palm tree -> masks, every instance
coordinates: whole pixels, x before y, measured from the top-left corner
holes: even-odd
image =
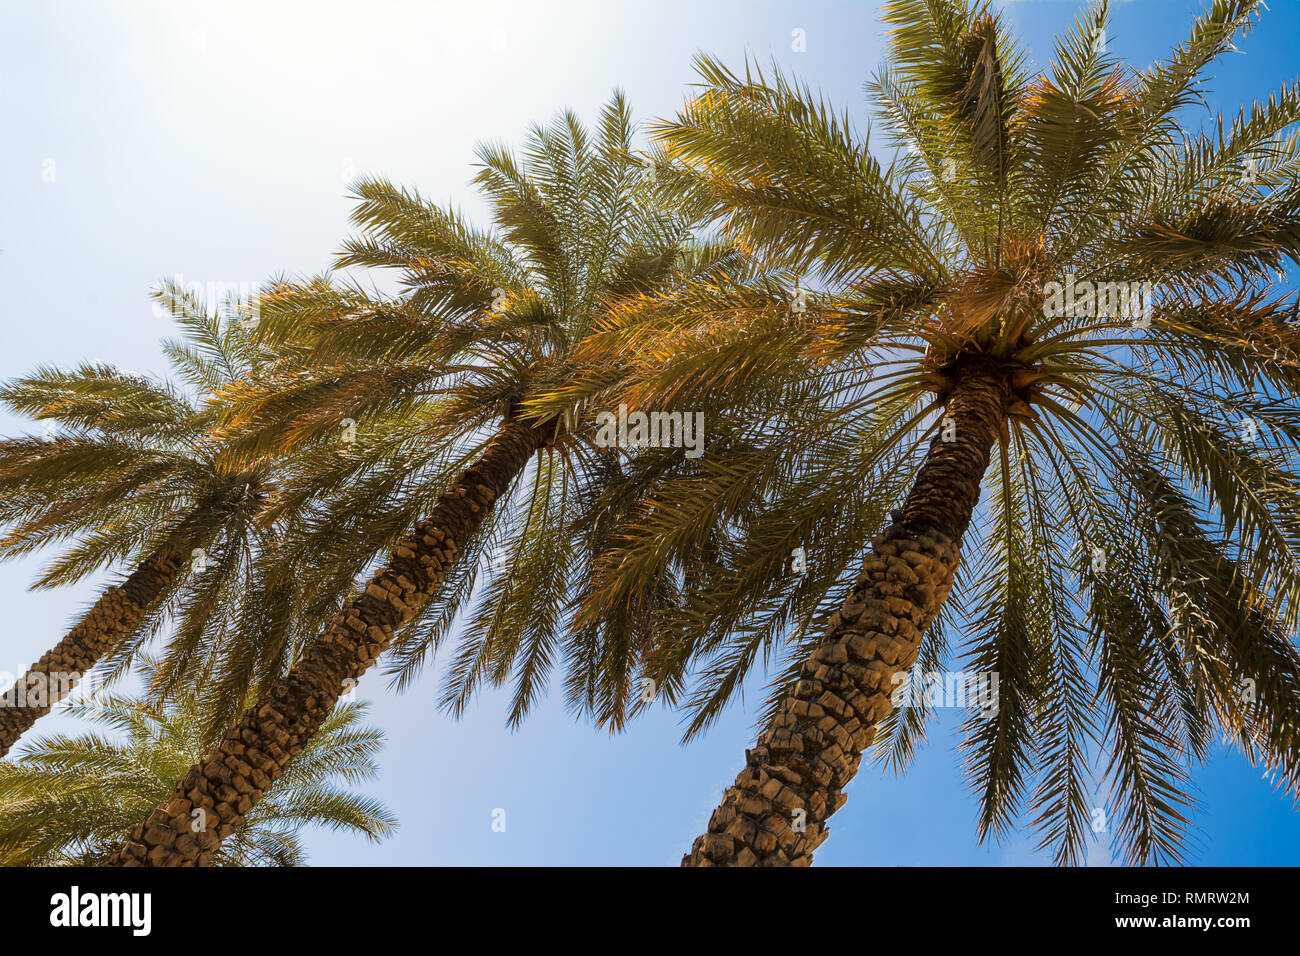
[[[304,501],[328,502],[286,536],[276,551],[302,570],[304,591],[333,595],[343,583],[370,578],[333,612],[317,641],[180,781],[169,802],[153,811],[109,862],[116,865],[201,865],[209,862],[318,728],[339,695],[396,641],[396,681],[407,680],[471,597],[486,554],[508,555],[491,566],[443,702],[458,711],[481,681],[516,681],[510,720],[517,723],[537,697],[559,652],[560,620],[584,547],[574,531],[595,488],[617,476],[616,450],[599,447],[592,406],[570,401],[558,412],[533,412],[528,405],[561,391],[577,370],[577,348],[612,300],[725,268],[731,257],[726,247],[686,245],[689,231],[681,213],[664,206],[651,168],[632,154],[629,109],[618,94],[603,111],[595,138],[570,114],[532,131],[522,160],[497,145],[481,147],[478,184],[495,218],[494,232],[475,231],[463,218],[383,181],[361,181],[354,221],[364,233],[346,244],[339,266],[398,269],[402,291],[388,299],[332,277],[276,285],[260,300],[260,341],[312,343],[297,365],[225,391],[233,445],[251,457],[292,456],[300,481],[286,484],[283,501],[305,513]],[[633,648],[605,649],[568,645],[570,695],[625,699]],[[197,807],[208,811],[209,830],[192,835],[186,822]]]
[[[37,740],[14,760],[0,764],[0,865],[95,865],[112,853],[142,816],[168,793],[175,779],[211,746],[196,682],[192,682],[166,704],[108,694],[68,707],[68,712],[126,736],[122,739],[97,734],[59,735]],[[383,733],[360,724],[366,704],[345,702],[334,709],[324,724],[212,863],[221,866],[297,866],[307,861],[299,836],[304,825],[322,825],[380,841],[396,830],[397,820],[382,803],[347,789],[377,774],[374,758],[382,746]],[[156,676],[156,663],[145,656],[139,673],[147,680]]]
[[[713,410],[772,409],[790,390],[814,391],[823,411],[788,427],[733,413],[729,433],[709,435],[710,446],[740,452],[713,461],[710,474],[654,483],[621,519],[623,538],[585,590],[580,620],[594,627],[635,605],[636,581],[696,568],[683,611],[659,629],[647,671],[679,701],[694,672],[692,734],[720,713],[760,654],[782,653],[760,737],[684,865],[808,865],[869,745],[880,760],[904,765],[934,708],[908,691],[912,669],[937,670],[955,643],[968,672],[998,677],[997,705],[964,723],[967,776],[980,801],[980,837],[1004,832],[1026,808],[1059,863],[1079,862],[1092,833],[1092,760],[1103,758],[1110,821],[1130,863],[1178,860],[1184,847],[1188,763],[1205,757],[1216,729],[1300,794],[1300,656],[1290,638],[1300,609],[1300,422],[1293,403],[1300,380],[1296,301],[1268,294],[1273,274],[1300,255],[1300,148],[1300,85],[1198,135],[1180,129],[1208,66],[1250,22],[1254,0],[1216,0],[1169,59],[1134,74],[1106,52],[1107,3],[1096,2],[1058,42],[1052,66],[1032,75],[994,11],[949,0],[891,0],[892,55],[870,88],[902,153],[883,166],[843,116],[779,72],[735,74],[710,58],[699,61],[704,89],[659,130],[677,188],[706,197],[722,233],[763,260],[762,280],[693,284],[630,306],[605,334],[636,348],[654,328],[674,345],[639,361],[623,396],[645,408],[687,403]],[[791,553],[802,547],[807,571],[792,574]]]
[[[272,469],[268,460],[233,467],[210,431],[220,410],[212,399],[219,389],[251,375],[274,358],[250,341],[248,303],[229,301],[217,313],[173,283],[163,283],[154,297],[172,312],[185,334],[163,346],[182,384],[201,393],[197,402],[178,385],[92,363],[72,370],[44,369],[0,387],[0,399],[12,410],[62,426],[63,431],[0,441],[0,518],[9,529],[0,542],[0,559],[24,555],[54,543],[73,542],[36,582],[37,587],[61,587],[107,566],[125,563],[134,568],[121,583],[108,586],[81,620],[10,689],[0,704],[0,755],[98,664],[114,675],[125,671],[140,643],[160,628],[170,612],[179,619],[170,647],[155,675],[163,692],[204,654],[223,656],[232,663],[226,674],[214,670],[214,686],[241,698],[256,675],[283,671],[287,646],[259,632],[256,644],[231,642],[228,634],[235,583],[245,580],[259,541],[264,544],[272,529],[258,520],[267,499]]]

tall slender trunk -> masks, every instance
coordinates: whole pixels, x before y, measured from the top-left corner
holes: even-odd
[[[406,623],[441,583],[461,547],[473,534],[490,508],[554,431],[510,420],[492,437],[480,458],[440,498],[430,515],[396,546],[386,565],[375,573],[362,593],[344,605],[297,663],[261,697],[176,787],[168,803],[155,809],[106,863],[111,866],[189,866],[209,863],[222,841],[237,829],[331,712],[349,679],[357,680],[390,644],[396,630]]]
[[[968,366],[946,401],[945,416],[951,423],[936,435],[896,522],[872,542],[872,552],[842,608],[832,616],[821,644],[811,653],[783,707],[746,756],[746,766],[711,817],[707,832],[695,840],[683,866],[807,865],[827,834],[825,820],[846,802],[842,791],[857,771],[862,751],[874,741],[878,723],[891,712],[895,675],[903,674],[915,663],[922,635],[948,595],[959,560],[959,542],[971,519],[992,449],[1000,433],[1008,399],[1003,377],[990,367]]]
[[[175,545],[166,545],[146,558],[122,584],[108,587],[85,615],[58,644],[33,665],[0,699],[0,757],[4,756],[25,732],[60,700],[69,695],[83,675],[140,625],[148,609],[175,580],[186,559],[183,549]]]

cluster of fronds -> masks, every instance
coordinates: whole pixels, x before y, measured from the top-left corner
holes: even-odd
[[[885,11],[894,28],[891,58],[869,87],[899,151],[888,165],[821,99],[775,70],[734,73],[710,58],[699,61],[702,90],[658,132],[680,194],[693,195],[723,236],[751,254],[759,267],[632,304],[612,316],[602,336],[647,356],[622,394],[644,407],[708,409],[710,454],[694,473],[648,476],[583,595],[580,619],[613,644],[647,620],[645,584],[668,576],[684,586],[646,665],[670,702],[686,704],[695,734],[719,714],[760,660],[771,677],[767,714],[772,713],[852,580],[861,557],[905,493],[939,422],[938,408],[972,355],[1003,363],[1018,394],[963,551],[968,556],[951,603],[924,642],[920,666],[998,673],[1002,697],[996,718],[967,720],[962,747],[984,834],[1002,834],[1025,812],[1058,862],[1080,862],[1092,837],[1092,807],[1102,807],[1129,862],[1175,861],[1184,855],[1191,767],[1221,733],[1299,794],[1300,656],[1293,637],[1300,612],[1297,303],[1266,288],[1283,266],[1300,258],[1297,133],[1300,87],[1292,85],[1206,134],[1182,131],[1209,65],[1249,25],[1256,2],[1215,2],[1171,58],[1137,74],[1106,52],[1107,3],[1095,3],[1058,42],[1054,63],[1034,76],[995,12],[944,0],[894,0]],[[1144,313],[1044,309],[1050,282],[1151,282]],[[895,711],[878,740],[877,758],[904,767],[932,715],[924,706]],[[816,292],[794,309],[798,278]],[[806,572],[792,572],[793,549],[806,553]],[[1104,573],[1090,566],[1096,548],[1105,551]]]
[[[69,714],[116,732],[113,737],[95,733],[49,735],[32,743],[15,759],[0,764],[0,865],[97,865],[114,852],[134,827],[171,793],[175,783],[216,741],[203,727],[203,707],[194,681],[175,692],[167,704],[103,693],[69,706]],[[307,862],[300,834],[305,826],[323,826],[380,841],[394,832],[398,822],[381,802],[349,789],[377,774],[375,760],[384,740],[381,732],[360,724],[367,705],[349,702],[340,704],[232,837],[223,842],[212,866],[296,866]],[[156,675],[156,662],[147,656],[140,657],[140,673],[147,680]]]
[[[950,0],[891,0],[892,54],[869,88],[897,152],[883,162],[845,114],[779,71],[699,60],[701,87],[676,118],[655,125],[653,153],[635,154],[628,106],[616,95],[591,132],[570,114],[532,131],[521,154],[483,146],[476,180],[492,215],[490,230],[379,179],[356,184],[356,237],[345,243],[336,268],[397,276],[388,296],[340,274],[277,282],[222,321],[173,290],[167,295],[189,338],[168,351],[201,399],[111,369],[45,370],[3,391],[12,408],[60,423],[65,433],[0,446],[1,556],[75,540],[40,583],[51,586],[145,554],[177,536],[204,541],[213,564],[177,583],[147,630],[114,655],[121,668],[166,621],[176,623],[152,682],[163,693],[200,666],[211,678],[200,697],[209,732],[286,665],[377,561],[422,517],[503,422],[556,423],[555,435],[497,504],[434,598],[397,637],[387,668],[399,687],[456,631],[440,703],[458,714],[480,686],[511,684],[510,723],[521,720],[559,669],[569,706],[615,729],[650,702],[683,708],[689,737],[709,725],[761,667],[771,715],[920,468],[945,400],[973,358],[999,363],[1015,392],[952,599],[923,642],[920,665],[998,673],[1000,708],[964,723],[962,748],[984,835],[1000,835],[1025,814],[1059,863],[1082,860],[1099,799],[1130,862],[1179,860],[1184,852],[1190,769],[1221,733],[1300,795],[1300,655],[1292,638],[1300,614],[1299,329],[1295,301],[1267,289],[1278,270],[1300,258],[1300,85],[1196,134],[1183,131],[1210,65],[1250,23],[1257,0],[1216,0],[1169,59],[1135,73],[1107,51],[1108,3],[1097,1],[1059,41],[1050,67],[1034,74],[995,11]],[[595,440],[597,414],[619,406],[705,415],[703,458],[672,448],[608,449]],[[1142,315],[1043,308],[1050,283],[1150,284]],[[903,768],[934,715],[925,706],[895,711],[879,734],[877,758]]]

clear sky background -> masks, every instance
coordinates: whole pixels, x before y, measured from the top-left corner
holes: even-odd
[[[690,62],[698,50],[740,65],[745,54],[775,58],[867,124],[863,84],[880,61],[884,42],[876,2],[718,0],[473,2],[189,2],[5,0],[0,18],[0,379],[40,365],[99,359],[140,371],[164,371],[158,340],[172,331],[146,295],[159,278],[181,274],[186,282],[256,284],[272,274],[319,272],[347,233],[346,183],[359,174],[379,174],[477,214],[479,207],[468,187],[474,143],[487,138],[519,143],[527,126],[569,106],[590,119],[615,86],[625,89],[641,120],[674,113],[694,79]],[[316,864],[676,864],[741,766],[761,694],[733,707],[704,739],[682,747],[677,716],[656,711],[616,738],[573,719],[553,697],[516,732],[506,731],[503,699],[487,693],[457,722],[435,709],[441,661],[402,695],[391,695],[377,670],[361,682],[361,696],[374,701],[370,719],[389,733],[380,777],[367,788],[397,812],[403,828],[381,846],[314,830],[305,841]],[[1028,832],[982,848],[950,733],[959,716],[950,710],[902,779],[861,771],[817,858],[818,865],[1046,864]],[[1202,801],[1190,863],[1300,864],[1300,815],[1237,755],[1223,750],[1195,775]],[[56,592],[28,592],[36,561],[0,566],[0,671],[20,672],[59,639],[104,582]],[[1271,0],[1272,12],[1215,69],[1210,105],[1232,110],[1300,75],[1300,0]],[[1108,40],[1119,55],[1143,66],[1185,37],[1200,0],[1135,0],[1117,4]],[[1039,65],[1050,61],[1052,34],[1074,20],[1078,4],[1054,0],[1018,0],[1002,6]],[[0,434],[18,434],[31,424],[0,414]],[[1103,833],[1089,859],[1104,866],[1111,856]],[[39,727],[69,731],[75,723],[55,714]],[[492,813],[506,810],[506,832],[492,832]],[[806,52],[791,50],[796,28],[806,32]]]

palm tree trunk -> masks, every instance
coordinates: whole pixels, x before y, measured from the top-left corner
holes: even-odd
[[[922,635],[948,594],[959,560],[959,542],[971,519],[992,449],[1002,428],[1009,396],[1003,377],[993,369],[973,365],[962,372],[945,405],[945,417],[952,420],[936,436],[895,523],[872,542],[872,552],[842,608],[832,616],[822,642],[803,665],[802,674],[777,715],[747,755],[746,766],[711,817],[707,832],[695,840],[683,866],[807,865],[827,834],[825,820],[846,802],[842,791],[857,771],[862,751],[874,741],[877,725],[891,710],[896,674],[903,674],[915,663]]]
[[[86,614],[59,643],[30,668],[0,699],[0,757],[4,756],[23,734],[61,699],[69,695],[84,674],[140,625],[149,607],[175,580],[186,558],[182,548],[168,544],[146,558],[122,584],[108,587]]]
[[[440,498],[430,515],[396,546],[386,565],[373,575],[363,593],[346,603],[296,664],[249,709],[217,745],[179,782],[168,804],[156,808],[106,863],[111,866],[205,866],[225,838],[235,831],[333,709],[348,679],[357,680],[390,644],[396,630],[406,623],[441,583],[464,543],[472,536],[491,507],[531,458],[553,436],[553,429],[509,420],[491,439],[480,458]]]

